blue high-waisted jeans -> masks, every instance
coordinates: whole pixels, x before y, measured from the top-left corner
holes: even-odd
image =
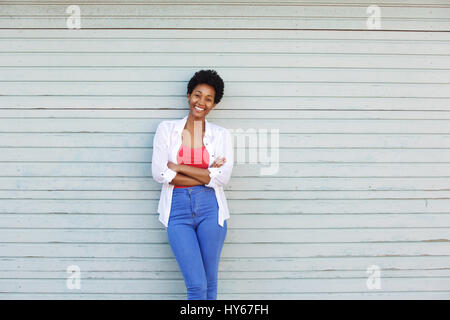
[[[226,219],[222,228],[218,223],[218,205],[214,189],[201,185],[187,188],[174,188],[173,190],[171,210],[167,230],[169,242],[182,273],[186,287],[188,300],[216,300],[217,292],[218,267],[221,253],[227,230]]]

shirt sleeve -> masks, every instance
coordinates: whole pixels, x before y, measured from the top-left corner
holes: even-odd
[[[219,147],[216,152],[217,157],[226,157],[226,163],[220,167],[216,168],[207,168],[210,172],[210,182],[206,186],[211,188],[220,187],[226,185],[230,180],[234,163],[234,155],[233,151],[232,138],[229,130],[225,129],[223,132],[218,144]]]
[[[158,125],[154,138],[153,142],[152,165],[152,173],[153,179],[159,183],[168,184],[173,180],[177,173],[171,169],[167,166],[168,161],[169,149],[169,131],[166,125],[163,122]]]

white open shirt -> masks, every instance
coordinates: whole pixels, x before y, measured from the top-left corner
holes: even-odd
[[[159,220],[167,229],[168,225],[173,191],[175,185],[169,184],[177,173],[166,166],[168,161],[178,164],[177,159],[177,154],[182,143],[181,135],[186,123],[188,116],[185,116],[183,119],[162,121],[158,126],[155,134],[153,143],[152,166],[152,175],[155,181],[162,184],[162,188],[158,206]],[[208,169],[211,180],[206,186],[214,189],[219,208],[218,217],[218,224],[223,227],[224,221],[230,217],[223,186],[227,184],[231,176],[233,167],[234,160],[232,140],[229,130],[209,122],[205,118],[205,134],[203,138],[203,142],[210,156]],[[226,163],[218,168],[209,168],[217,157],[226,157]]]

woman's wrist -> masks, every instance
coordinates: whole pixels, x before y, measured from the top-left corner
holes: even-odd
[[[169,161],[167,164],[168,168],[178,173],[181,173],[180,168],[181,165],[177,164],[174,163]]]
[[[185,174],[183,170],[183,169],[185,165],[183,164],[177,164],[176,167],[177,172],[180,173]]]

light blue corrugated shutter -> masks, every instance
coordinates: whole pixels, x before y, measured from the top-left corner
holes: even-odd
[[[306,1],[197,1],[197,5],[186,1],[76,1],[81,10],[81,30],[67,30],[67,1],[9,1],[0,2],[0,287],[0,298],[91,299],[95,298],[185,299],[184,282],[155,211],[161,187],[150,178],[153,134],[160,120],[180,118],[187,114],[186,84],[196,70],[214,68],[226,80],[225,97],[207,119],[238,133],[279,129],[279,169],[276,175],[262,176],[259,171],[268,164],[238,163],[226,191],[231,212],[228,234],[221,258],[218,299],[450,298],[450,124],[449,91],[450,5],[447,0],[382,0],[322,0],[319,5]],[[367,30],[368,6],[379,4],[382,29]],[[68,289],[68,266],[78,266],[81,273],[81,289]],[[380,267],[380,288],[369,288],[372,266]]]

